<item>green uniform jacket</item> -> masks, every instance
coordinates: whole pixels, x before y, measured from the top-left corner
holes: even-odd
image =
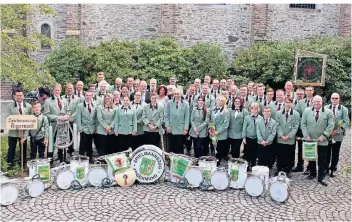
[[[244,102],[243,106],[246,110],[251,111],[249,109],[251,104],[253,103],[253,99],[248,95],[247,95]]]
[[[297,110],[300,114],[301,118],[302,116],[304,111],[307,107],[307,98],[306,98],[304,99],[303,99],[299,101],[297,106]],[[309,103],[309,107],[313,107],[313,104],[312,99]]]
[[[219,110],[216,111],[217,108],[216,107],[211,110],[210,118],[210,122],[215,123],[215,131],[218,131],[217,139],[220,140],[226,140],[228,137],[228,130],[230,118],[230,113],[228,109],[221,108],[223,109]]]
[[[137,125],[136,110],[133,108],[129,106],[127,111],[126,113],[123,106],[120,108],[116,109],[114,123],[115,124],[114,131],[120,134],[125,135],[129,135],[133,133],[131,132],[137,132]]]
[[[49,134],[49,124],[47,116],[40,114],[37,118],[37,129],[33,130],[29,130],[29,135],[33,137],[36,135],[35,140],[39,140],[43,138],[45,138],[47,141]],[[41,130],[38,132],[39,128]]]
[[[86,134],[93,134],[96,132],[97,126],[98,125],[96,116],[97,112],[97,105],[93,103],[92,102],[91,108],[91,112],[89,112],[88,107],[88,106],[85,101],[84,102],[77,105],[76,114],[76,122],[78,131],[82,131],[81,130]]]
[[[198,138],[204,138],[208,136],[208,125],[210,116],[210,112],[208,108],[204,116],[204,112],[202,109],[198,109],[198,107],[194,107],[191,114],[191,128],[189,134],[191,137]],[[197,135],[195,134],[194,129],[196,129],[197,130],[199,134]]]
[[[260,99],[258,95],[257,95],[253,97],[252,96],[253,101],[257,103],[263,104],[264,103],[266,99],[265,100],[265,95],[263,95],[262,100],[260,103]]]
[[[11,115],[20,115],[17,103],[14,102],[7,105],[7,110],[6,112],[8,116]],[[22,109],[23,107],[22,114],[25,115],[32,115],[32,106],[28,103],[23,102]],[[9,130],[8,132],[8,136],[11,137],[19,137],[19,131],[17,130]]]
[[[143,118],[143,109],[144,105],[139,104],[135,104],[133,100],[132,103],[132,108],[134,108],[136,113],[137,123],[137,130],[136,135],[142,135],[144,134],[143,125],[144,127]]]
[[[207,109],[211,109],[215,106],[216,106],[215,100],[213,96],[211,94],[207,94],[207,96],[205,96],[205,102]],[[202,94],[198,94],[200,95],[197,95],[193,101],[193,106],[196,107],[197,105],[199,96],[203,95]]]
[[[178,109],[176,109],[176,103],[175,99],[173,99],[168,102],[166,109],[165,118],[165,126],[167,127],[171,127],[171,133],[175,135],[181,135],[183,134],[183,130],[188,130],[189,128],[189,122],[190,118],[189,109],[189,104],[183,100],[180,100]]]
[[[299,113],[292,108],[291,109],[288,114],[288,118],[286,122],[286,109],[285,109],[281,112],[277,112],[276,122],[278,123],[277,134],[277,142],[282,144],[286,144],[293,145],[295,144],[297,130],[298,130],[300,122],[300,117]],[[289,136],[289,140],[287,141],[283,141],[280,136]]]
[[[216,101],[216,97],[217,99],[220,95],[221,97],[221,91],[219,87],[217,90],[214,90],[212,87],[208,92],[212,95],[215,101]],[[216,96],[215,94],[216,92]]]
[[[266,127],[265,125],[265,121],[264,117],[256,124],[257,140],[258,144],[260,144],[263,140],[268,142],[268,145],[271,145],[276,135],[277,127],[277,123],[274,119],[270,118],[268,123]]]
[[[304,138],[308,137],[309,136],[313,139],[317,139],[320,137],[324,139],[324,141],[322,142],[318,142],[318,145],[325,146],[329,145],[328,144],[328,139],[332,132],[334,128],[334,124],[335,124],[333,115],[332,111],[323,107],[321,109],[320,108],[318,121],[315,120],[316,111],[313,106],[313,108],[306,108],[303,113],[303,115],[301,121],[301,127]]]
[[[256,139],[257,137],[256,125],[258,124],[258,123],[263,117],[258,114],[254,121],[253,118],[249,112],[249,115],[246,116],[244,121],[242,133],[242,138],[246,138],[247,137],[252,139]]]
[[[337,108],[336,106],[334,119],[335,125],[333,126],[336,126],[336,122],[337,124],[341,119],[343,122],[343,123],[341,127],[337,129],[336,127],[333,128],[338,130],[337,131],[337,134],[332,138],[336,141],[343,141],[344,134],[343,136],[343,131],[346,130],[349,125],[349,121],[348,110],[345,106],[339,104]],[[326,105],[325,108],[327,108],[333,111],[333,106],[331,105]]]
[[[108,134],[104,128],[110,126],[112,129],[111,133],[109,133],[109,135],[114,134],[114,118],[116,109],[111,109],[103,108],[102,104],[97,107],[97,122],[98,120],[97,127],[97,134],[103,135],[107,135]]]
[[[73,121],[71,122],[75,122],[76,116],[76,109],[78,104],[82,102],[80,101],[84,101],[84,99],[82,100],[77,96],[76,96],[73,94],[70,99],[70,103],[69,100],[68,95],[65,95],[64,97],[66,100],[68,104],[70,112],[69,111],[70,119],[71,120]]]
[[[262,114],[263,112],[264,107],[269,106],[271,109],[271,118],[272,118],[276,119],[276,115],[277,111],[276,110],[275,101],[271,101],[271,102],[264,101],[264,102],[259,104],[260,108],[260,110],[259,114],[262,116],[264,115]]]
[[[68,106],[67,100],[63,97],[59,97],[61,98],[60,100],[62,107],[62,108],[60,111],[57,100],[55,97],[50,97],[46,99],[44,105],[44,113],[42,113],[48,117],[49,125],[53,126],[53,130],[55,129],[58,117],[62,115],[70,115],[69,104]]]
[[[151,104],[144,105],[143,110],[142,117],[144,125],[143,126],[143,130],[147,132],[156,132],[159,133],[160,128],[164,118],[164,110],[163,106],[162,106],[157,103],[156,102],[156,106],[153,110],[153,108]],[[148,128],[148,124],[153,124],[151,125],[157,126],[158,129],[154,131],[151,131],[149,127]]]
[[[298,112],[299,112],[298,109],[299,104],[300,100],[294,99],[293,104],[293,109],[297,111]]]
[[[228,133],[228,137],[232,139],[242,139],[242,135],[244,120],[247,115],[249,115],[249,113],[246,109],[242,109],[238,114],[236,118],[235,115],[235,110],[230,109],[230,120]]]
[[[283,102],[280,107],[280,110],[278,110],[279,106],[278,101],[276,101],[270,105],[271,109],[271,114],[272,112],[271,117],[275,120],[276,118],[278,113],[282,112],[282,111],[285,107],[285,103]]]
[[[197,107],[197,101],[195,101],[195,99],[197,96],[195,95],[191,96],[191,99],[189,103],[189,96],[191,95],[186,94],[184,98],[185,98],[184,101],[188,101],[187,102],[189,105],[189,111],[191,115],[192,112],[194,107]]]

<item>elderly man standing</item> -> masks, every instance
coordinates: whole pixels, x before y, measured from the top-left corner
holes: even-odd
[[[115,84],[110,86],[109,91],[112,92],[117,91],[121,92],[121,89],[123,82],[121,78],[116,78],[115,80]]]
[[[139,90],[137,91],[141,92],[141,100],[142,104],[146,103],[149,104],[150,102],[150,92],[147,91],[147,82],[143,80],[141,80],[139,86]],[[130,99],[132,101],[134,100],[134,96],[136,91],[132,93],[131,92]]]
[[[332,133],[332,140],[333,140],[329,145],[329,147],[327,157],[327,167],[330,163],[330,177],[335,177],[334,173],[337,169],[337,165],[338,163],[341,144],[343,140],[345,134],[345,130],[349,125],[348,109],[344,106],[340,104],[340,97],[338,93],[333,93],[331,96],[331,103],[330,105],[326,105],[325,108],[332,110],[334,118],[334,129]]]
[[[183,154],[183,136],[188,134],[190,117],[189,112],[189,104],[181,99],[181,92],[179,89],[175,89],[173,94],[175,99],[170,100],[167,105],[166,109],[165,118],[165,124],[167,132],[172,134],[170,136],[170,140],[171,150],[169,151],[179,154]]]
[[[153,78],[149,80],[151,81],[150,82],[148,88],[148,92],[152,93],[156,93],[157,89],[157,80]]]
[[[333,131],[334,127],[334,119],[333,114],[331,110],[323,107],[322,97],[317,95],[313,97],[313,108],[305,108],[301,121],[301,126],[304,139],[310,141],[315,139],[318,143],[318,182],[324,186],[329,185],[324,181],[325,173],[327,169],[327,158],[328,150],[329,138]],[[307,179],[312,179],[316,177],[316,161],[310,161],[310,174]]]
[[[84,85],[82,81],[77,81],[75,88],[75,93],[74,91],[75,96],[79,97],[82,102],[84,99],[84,93],[83,89]]]

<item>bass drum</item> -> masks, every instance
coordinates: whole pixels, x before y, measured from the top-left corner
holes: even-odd
[[[141,183],[151,183],[155,182],[160,179],[160,178],[164,172],[165,168],[165,163],[163,158],[161,154],[154,149],[144,148],[144,146],[137,148],[140,150],[132,156],[131,162],[131,166],[134,171],[135,171],[136,175],[136,179]]]
[[[218,168],[218,169],[214,171],[215,172],[211,175],[211,179],[210,181],[215,190],[225,190],[229,185],[229,181],[230,183],[227,172],[224,168]]]
[[[152,150],[159,153],[162,157],[162,151],[159,147],[152,145],[143,145],[139,147],[133,151],[130,155],[131,159],[132,158],[141,151],[144,150]]]

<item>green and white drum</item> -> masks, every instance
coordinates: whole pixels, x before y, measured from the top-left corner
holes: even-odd
[[[186,172],[191,165],[193,164],[194,160],[194,158],[184,155],[178,154],[174,154],[170,153],[169,155],[171,160],[170,177],[171,182],[173,182],[177,183],[179,180],[179,179],[184,177]]]
[[[152,183],[157,181],[162,175],[165,169],[165,162],[158,147],[150,145],[145,145],[136,149],[136,151],[132,154],[131,165],[132,169],[136,172],[136,179],[141,183]]]
[[[241,189],[244,188],[244,185],[247,178],[247,170],[248,164],[245,160],[237,158],[233,158],[228,161],[228,174],[230,179],[230,183],[229,187],[237,189]]]
[[[198,162],[199,166],[202,170],[203,177],[204,181],[210,181],[211,176],[217,168],[217,160],[215,157],[211,156],[202,156],[204,157],[200,157]]]
[[[29,177],[32,178],[36,175],[39,175],[40,179],[44,182],[45,186],[45,189],[49,188],[51,186],[52,182],[50,164],[50,158],[46,159],[37,159],[26,162],[29,169]]]
[[[76,180],[81,184],[79,185],[85,186],[88,182],[89,163],[89,157],[83,156],[75,156],[71,159],[70,164],[70,170],[74,173],[75,177],[75,181]]]

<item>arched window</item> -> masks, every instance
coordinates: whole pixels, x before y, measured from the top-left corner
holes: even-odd
[[[51,28],[49,24],[45,23],[41,25],[41,34],[46,36],[47,37],[51,39]],[[51,50],[51,46],[48,44],[41,44],[41,49],[44,50]]]

